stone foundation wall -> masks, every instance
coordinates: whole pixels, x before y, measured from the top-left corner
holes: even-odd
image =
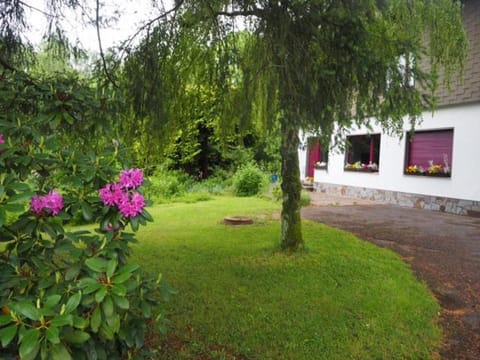
[[[399,206],[451,213],[461,215],[466,215],[480,217],[480,201],[475,201],[442,197],[392,191],[342,185],[321,183],[317,182],[314,185],[316,191],[333,195],[365,199],[383,203],[393,204]]]

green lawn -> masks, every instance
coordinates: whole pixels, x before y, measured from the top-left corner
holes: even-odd
[[[133,259],[150,271],[163,273],[170,284],[179,291],[166,306],[166,315],[170,322],[168,336],[159,341],[161,348],[158,358],[179,359],[428,359],[438,343],[441,333],[436,323],[439,307],[425,286],[416,280],[408,267],[392,252],[378,248],[347,233],[319,224],[305,221],[303,226],[307,252],[290,256],[278,252],[280,228],[278,219],[279,204],[257,198],[218,197],[213,200],[191,204],[164,204],[149,209],[156,221],[139,232],[139,244],[135,245]],[[221,224],[223,217],[229,215],[251,215],[257,220],[255,225],[232,227]]]

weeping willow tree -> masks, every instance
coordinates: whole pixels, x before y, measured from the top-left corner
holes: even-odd
[[[189,118],[182,115],[193,106],[201,112],[202,102],[192,102],[191,94],[201,87],[209,87],[216,100],[213,106],[221,130],[257,127],[281,129],[281,141],[283,206],[281,217],[281,248],[290,252],[303,248],[300,211],[300,184],[298,152],[300,130],[313,131],[328,139],[354,124],[367,124],[374,119],[387,131],[400,133],[405,118],[412,122],[427,108],[433,108],[439,73],[447,82],[457,70],[461,70],[467,47],[465,34],[462,26],[460,2],[449,0],[350,0],[343,1],[322,0],[185,0],[176,2],[176,13],[157,26],[126,61],[126,79],[141,126],[152,134],[166,132],[171,127],[181,126]]]

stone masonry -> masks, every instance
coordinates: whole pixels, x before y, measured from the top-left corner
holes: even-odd
[[[360,187],[322,183],[316,182],[314,185],[315,191],[331,195],[348,197],[374,201],[381,203],[393,204],[399,206],[406,207],[451,213],[459,215],[464,215],[480,217],[480,201],[475,201],[417,194]]]

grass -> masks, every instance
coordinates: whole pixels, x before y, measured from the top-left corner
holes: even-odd
[[[180,203],[159,205],[150,210],[156,221],[139,232],[139,244],[135,245],[133,260],[139,262],[149,271],[163,273],[170,284],[178,290],[165,309],[170,329],[167,337],[161,337],[159,358],[170,359],[429,359],[441,335],[436,323],[439,307],[425,286],[416,280],[407,266],[393,253],[360,240],[348,233],[319,224],[305,221],[303,226],[307,252],[288,256],[276,250],[279,242],[280,225],[274,214],[279,212],[279,204],[257,198],[219,197],[210,201],[187,204]],[[234,227],[223,225],[222,218],[228,215],[247,215],[256,218],[256,225]]]

